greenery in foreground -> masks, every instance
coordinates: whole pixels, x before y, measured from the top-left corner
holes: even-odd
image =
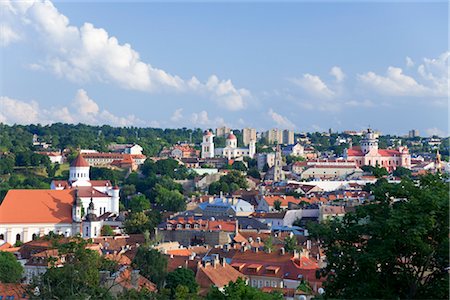
[[[344,299],[367,298],[400,299],[446,299],[449,293],[449,225],[449,185],[443,181],[440,175],[428,175],[421,178],[418,185],[406,178],[399,184],[389,184],[384,178],[371,187],[376,199],[375,203],[365,206],[358,207],[355,213],[347,214],[342,221],[332,220],[322,225],[310,226],[310,232],[322,241],[325,248],[328,264],[320,275],[327,276],[325,287],[327,297]]]

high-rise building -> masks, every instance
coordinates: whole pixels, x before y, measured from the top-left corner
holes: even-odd
[[[283,130],[283,144],[291,145],[294,144],[294,132],[291,130]]]
[[[419,131],[415,129],[411,130],[410,130],[408,134],[408,137],[411,138],[418,137],[419,135]]]
[[[269,144],[274,144],[274,143],[278,144],[283,142],[283,135],[282,130],[276,129],[271,129],[265,132],[264,136],[267,140]]]
[[[243,134],[243,142],[244,146],[250,145],[249,144],[251,140],[256,141],[256,129],[252,128],[244,128],[242,132]]]
[[[219,137],[226,137],[229,133],[230,135],[231,129],[225,126],[221,127],[220,127],[216,129],[216,136]]]

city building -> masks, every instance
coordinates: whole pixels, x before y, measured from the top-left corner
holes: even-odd
[[[415,129],[411,130],[408,133],[408,138],[412,138],[419,137],[419,131]]]
[[[286,146],[282,147],[282,154],[285,156],[290,156],[303,157],[304,155],[304,147],[298,143],[294,144],[289,144]]]
[[[251,141],[256,141],[257,139],[256,129],[254,128],[245,128],[242,130],[243,136],[243,142],[244,146],[248,146],[249,145]]]
[[[231,130],[226,139],[226,146],[223,148],[215,148],[213,139],[214,135],[209,131],[205,131],[203,138],[202,147],[202,151],[201,158],[211,158],[216,156],[220,157],[224,157],[228,159],[235,159],[241,157],[249,157],[253,158],[256,153],[256,141],[250,141],[248,148],[238,148],[237,139]]]
[[[294,132],[291,130],[283,130],[283,135],[282,133],[283,139],[283,144],[287,145],[291,145],[294,144]]]
[[[231,131],[231,129],[225,126],[217,128],[216,129],[216,136],[221,137],[226,137]]]
[[[121,222],[119,218],[119,187],[111,185],[110,180],[89,180],[89,165],[80,154],[71,164],[68,181],[54,180],[51,184],[51,189],[47,190],[30,189],[26,190],[9,190],[0,206],[0,239],[11,244],[18,242],[27,242],[51,232],[71,236],[81,233],[85,238],[99,237],[101,228],[105,224],[115,227],[121,226]]]
[[[275,153],[258,153],[257,155],[256,153],[257,165],[257,166],[260,171],[263,170],[265,165],[267,165],[269,169],[270,168],[275,164]]]
[[[363,139],[361,139],[360,146],[355,146],[344,150],[344,159],[355,161],[357,166],[360,167],[364,166],[383,167],[390,171],[392,171],[399,167],[411,168],[411,156],[407,147],[403,146],[396,149],[378,149],[378,140],[374,132],[370,129],[368,129]]]
[[[225,217],[247,216],[251,215],[254,211],[254,207],[248,202],[238,198],[234,197],[226,197],[222,196],[216,198],[210,197],[208,202],[200,203],[194,211],[197,214],[201,214],[202,216]]]
[[[140,145],[136,144],[112,144],[108,146],[108,150],[109,150],[116,153],[131,154],[137,154],[141,155],[143,150],[143,149]]]

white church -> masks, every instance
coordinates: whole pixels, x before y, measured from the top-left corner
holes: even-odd
[[[109,180],[90,180],[89,175],[90,166],[80,154],[70,165],[69,181],[54,180],[51,184],[51,190],[9,190],[0,206],[0,243],[5,242],[14,245],[17,241],[28,242],[51,231],[57,234],[62,234],[66,236],[72,236],[80,234],[85,238],[92,238],[100,236],[102,226],[107,224],[113,227],[120,227],[121,223],[119,215],[119,188],[112,185]]]
[[[249,148],[238,148],[236,135],[234,135],[232,131],[229,134],[226,139],[226,146],[223,148],[214,148],[214,135],[208,130],[204,132],[203,138],[201,157],[203,158],[224,157],[228,159],[234,159],[242,157],[247,157],[254,158],[256,151],[256,141],[252,140],[249,143]]]

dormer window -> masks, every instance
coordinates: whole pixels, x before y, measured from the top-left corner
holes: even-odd
[[[191,227],[190,224],[186,224],[185,227],[186,228],[190,228]]]
[[[182,224],[177,224],[177,229],[181,229],[183,227]]]
[[[199,224],[194,224],[194,228],[197,229],[200,227]]]

